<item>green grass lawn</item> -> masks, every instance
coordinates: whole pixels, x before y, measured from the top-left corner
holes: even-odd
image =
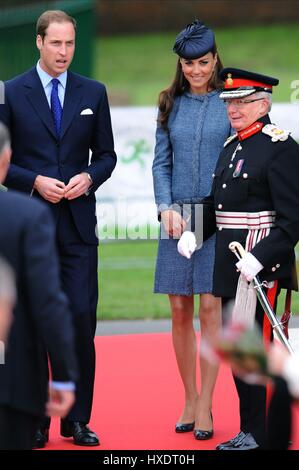
[[[107,85],[112,104],[145,105],[155,105],[160,91],[168,86],[173,78],[177,56],[172,51],[173,42],[177,32],[164,34],[153,34],[134,36],[128,36],[106,37],[97,39],[96,48],[96,59],[94,76]],[[276,76],[280,79],[280,86],[275,88],[274,101],[289,101],[292,90],[290,86],[292,81],[299,80],[299,56],[298,52],[299,36],[299,24],[289,24],[284,25],[254,26],[231,28],[216,28],[216,36],[220,54],[225,66],[232,66],[257,71],[266,74]]]
[[[99,284],[100,286],[100,302],[98,308],[98,317],[103,319],[166,318],[169,314],[168,301],[167,296],[161,295],[153,294],[153,281],[157,242],[145,241],[139,242],[126,242],[102,243],[99,248],[100,256]]]
[[[98,308],[98,318],[105,319],[109,319],[166,318],[170,316],[169,311],[168,299],[167,295],[153,294],[153,283],[157,245],[157,241],[131,241],[126,242],[102,243],[99,248],[100,254],[100,267],[99,274],[100,296],[100,302]],[[293,312],[299,313],[299,293],[294,293],[292,302]],[[282,306],[284,295],[282,295],[279,304],[278,312],[282,313]]]

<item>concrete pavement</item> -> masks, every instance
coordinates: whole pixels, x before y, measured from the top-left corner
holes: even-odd
[[[150,320],[146,319],[144,320],[126,320],[104,321],[98,321],[96,335],[103,336],[127,334],[155,333],[164,332],[171,332],[171,319],[164,319]],[[293,316],[290,321],[290,339],[294,349],[299,351],[299,316]],[[194,325],[196,330],[199,330],[199,323],[198,319],[194,319]]]

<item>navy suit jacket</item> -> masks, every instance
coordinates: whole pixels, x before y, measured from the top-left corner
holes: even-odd
[[[48,379],[48,367],[45,355],[45,349],[49,352],[53,381],[75,381],[77,377],[77,364],[75,356],[73,327],[66,297],[61,291],[58,264],[55,244],[54,225],[50,211],[44,204],[13,191],[6,192],[0,191],[0,256],[7,260],[14,270],[16,278],[18,298],[14,311],[14,318],[9,336],[4,365],[0,365],[0,403],[33,415],[43,416],[47,399]]]
[[[92,177],[93,183],[89,196],[84,195],[69,202],[74,221],[83,241],[89,244],[97,244],[98,240],[95,232],[96,218],[95,197],[94,193],[102,183],[109,178],[116,164],[116,160],[108,101],[105,86],[98,82],[68,71],[63,110],[61,134],[59,140],[56,136],[53,118],[45,93],[35,67],[29,71],[5,83],[5,104],[0,105],[0,118],[10,129],[12,141],[12,162],[6,180],[4,184],[9,188],[17,189],[30,195],[37,175],[46,176],[59,179],[67,184],[72,176],[87,170]],[[59,204],[49,204],[54,214],[54,218],[58,218]],[[85,109],[90,109],[92,114],[80,114]],[[39,196],[35,190],[34,195]]]

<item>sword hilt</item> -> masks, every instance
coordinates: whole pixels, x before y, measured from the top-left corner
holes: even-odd
[[[245,256],[246,252],[242,245],[238,242],[236,241],[234,241],[229,244],[229,249],[236,255],[239,260],[243,258]]]

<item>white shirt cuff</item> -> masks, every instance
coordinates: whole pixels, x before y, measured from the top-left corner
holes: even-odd
[[[76,387],[74,382],[64,382],[52,381],[50,384],[52,389],[63,391],[75,391]]]

